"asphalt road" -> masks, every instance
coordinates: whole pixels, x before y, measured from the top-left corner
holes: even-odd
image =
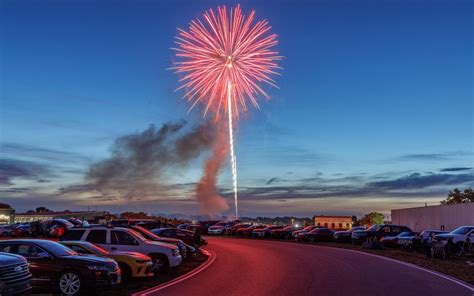
[[[404,296],[409,295],[460,295],[473,296],[474,292],[468,288],[433,274],[401,264],[361,253],[334,248],[281,242],[224,238],[209,238],[208,249],[217,255],[216,260],[205,270],[186,280],[151,294],[163,296],[230,296],[237,295],[241,296],[312,295],[388,295]]]

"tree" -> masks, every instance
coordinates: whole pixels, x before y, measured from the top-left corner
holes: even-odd
[[[446,200],[441,201],[441,204],[445,204],[449,205],[456,204],[472,202],[474,202],[474,192],[472,188],[468,188],[464,189],[465,190],[461,192],[458,188],[456,188],[452,191],[450,191]]]
[[[360,221],[356,218],[358,217],[354,215],[350,218],[352,218],[352,225],[355,226],[360,226]]]
[[[382,213],[374,212],[370,212],[372,213],[367,214],[363,217],[360,219],[359,224],[362,225],[366,225],[383,224],[384,220],[384,216]]]
[[[45,213],[52,212],[51,210],[45,207],[37,207],[36,210],[37,213]]]
[[[0,203],[0,209],[12,209],[12,207],[8,204],[4,203]]]

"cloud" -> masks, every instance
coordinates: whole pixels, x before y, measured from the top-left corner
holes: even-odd
[[[409,154],[403,155],[397,158],[397,160],[406,161],[439,161],[450,160],[468,157],[472,157],[473,153],[472,152],[464,151],[451,151],[453,152],[433,153],[429,153]]]
[[[295,199],[349,198],[388,198],[397,197],[401,198],[424,197],[438,197],[444,195],[450,190],[452,186],[467,185],[474,182],[474,174],[427,174],[413,173],[403,177],[391,178],[387,176],[388,180],[373,182],[364,182],[365,179],[359,175],[349,176],[341,178],[324,178],[320,177],[308,178],[304,178],[296,180],[286,180],[283,187],[279,182],[280,178],[276,177],[272,178],[264,184],[268,186],[253,186],[239,187],[239,198],[247,200],[275,200],[284,199],[288,200]],[[368,176],[367,180],[374,179]]]
[[[389,190],[406,189],[420,189],[433,186],[446,185],[456,185],[474,181],[474,174],[434,174],[422,175],[419,173],[413,173],[413,174],[393,180],[374,182],[369,183],[367,187],[377,188],[381,188]]]
[[[429,154],[410,154],[404,155],[399,158],[400,160],[413,161],[418,161],[431,160],[429,161],[436,160],[443,160],[450,159],[450,157],[448,155],[440,153],[431,153]]]
[[[53,163],[59,163],[64,162],[69,163],[73,162],[82,164],[90,161],[90,159],[79,154],[70,152],[44,148],[35,146],[16,143],[1,143],[0,148],[1,154],[6,155],[13,155],[17,158],[32,160],[40,160],[43,162],[45,161]]]
[[[463,171],[467,171],[473,169],[470,167],[453,167],[451,168],[445,168],[440,170],[440,172],[454,172]]]
[[[0,185],[13,185],[12,180],[16,178],[35,179],[39,181],[43,179],[41,178],[49,175],[49,168],[46,166],[38,163],[13,159],[0,159]]]

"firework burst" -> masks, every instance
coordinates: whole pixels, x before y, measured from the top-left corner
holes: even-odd
[[[249,103],[258,109],[257,96],[269,97],[262,87],[262,83],[277,87],[271,76],[277,73],[278,66],[277,61],[281,59],[277,52],[271,49],[277,44],[277,35],[269,33],[271,28],[266,20],[254,22],[255,13],[253,10],[248,17],[244,16],[239,5],[228,12],[225,6],[217,8],[217,14],[211,9],[203,13],[203,19],[192,20],[187,31],[180,29],[176,41],[178,48],[174,48],[178,60],[173,68],[180,76],[181,86],[177,89],[184,89],[186,98],[191,104],[190,110],[200,103],[204,105],[204,116],[210,111],[214,113],[217,121],[223,118],[220,113],[227,113],[228,117],[230,149],[236,214],[238,217],[237,204],[237,173],[235,156],[233,146],[233,136],[232,123],[234,117],[238,117],[240,112],[247,112]]]

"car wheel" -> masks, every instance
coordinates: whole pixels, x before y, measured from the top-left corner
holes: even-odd
[[[290,240],[291,238],[291,234],[287,234],[285,237],[286,240]]]
[[[60,275],[58,282],[58,286],[59,290],[62,295],[78,295],[81,289],[81,284],[82,284],[80,276],[75,272],[73,271],[68,271]]]
[[[121,271],[123,280],[125,281],[129,281],[132,277],[132,273],[131,269],[127,264],[123,263],[118,263],[119,266]]]
[[[311,242],[315,242],[315,238],[313,237],[309,237],[308,241],[309,240]]]
[[[152,257],[152,263],[153,261],[152,270],[153,272],[166,273],[169,271],[169,264],[167,256],[163,254],[157,254]]]

